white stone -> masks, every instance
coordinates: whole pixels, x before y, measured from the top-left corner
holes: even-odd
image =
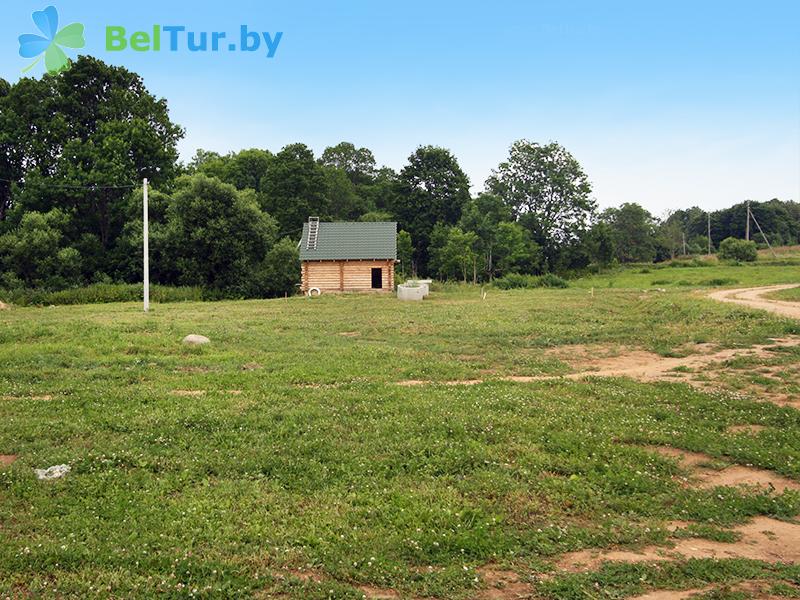
[[[204,336],[195,334],[189,334],[181,341],[185,344],[196,345],[200,345],[210,343],[210,339]]]
[[[46,469],[35,469],[35,472],[39,480],[48,480],[60,478],[67,474],[71,469],[70,465],[64,464],[50,466]]]

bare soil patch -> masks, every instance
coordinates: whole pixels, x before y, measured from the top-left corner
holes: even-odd
[[[9,305],[4,303],[1,300],[0,303],[0,310],[10,310],[10,306]]]
[[[173,395],[185,397],[193,397],[204,396],[207,392],[204,390],[174,390],[170,393]]]
[[[683,600],[691,598],[700,594],[708,592],[714,589],[712,585],[704,588],[695,588],[687,590],[656,590],[633,598],[630,600]]]
[[[800,490],[800,483],[765,469],[736,464],[732,464],[721,469],[715,469],[710,466],[721,461],[706,454],[686,451],[666,446],[655,446],[649,448],[663,456],[675,459],[686,469],[692,473],[692,478],[686,483],[699,488],[711,488],[721,486],[739,486],[743,485],[767,487],[781,493],[787,489]]]
[[[400,597],[400,594],[394,590],[385,588],[379,588],[367,585],[363,585],[358,587],[368,600],[392,600]]]
[[[701,588],[696,588],[685,590],[656,590],[633,598],[630,600],[682,600],[695,597],[701,594],[706,594],[713,591],[745,592],[753,598],[757,598],[761,600],[777,599],[783,597],[770,594],[768,591],[770,584],[766,582],[756,581],[746,581],[734,585],[708,586]]]
[[[733,425],[727,428],[725,432],[732,434],[737,434],[744,433],[754,435],[766,429],[766,427],[761,425],[751,424],[744,424],[740,425]]]
[[[534,596],[534,587],[529,583],[521,581],[519,577],[515,572],[507,570],[502,570],[491,566],[487,566],[477,570],[487,587],[477,596],[483,600],[518,600],[526,598],[530,598]]]
[[[17,460],[18,456],[13,454],[9,455],[4,455],[0,454],[0,466],[8,466],[12,464]]]
[[[5,400],[29,400],[44,401],[48,401],[52,400],[52,395],[46,394],[45,395],[23,396],[4,396],[0,397],[0,399]]]
[[[701,539],[692,539],[680,540],[671,548],[650,546],[638,551],[614,549],[598,550],[594,549],[572,552],[561,556],[556,565],[557,569],[568,572],[579,572],[595,570],[605,562],[614,561],[630,563],[709,558],[714,559],[737,558],[756,560],[775,563],[792,563],[800,561],[800,524],[780,521],[765,517],[757,517],[752,521],[733,530],[742,536],[738,543],[727,543]]]

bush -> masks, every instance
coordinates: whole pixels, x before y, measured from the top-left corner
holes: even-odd
[[[21,306],[42,305],[63,305],[86,304],[118,302],[141,302],[143,298],[143,289],[141,284],[95,284],[89,286],[52,292],[39,289],[21,288],[6,290],[0,290],[0,298],[7,302]],[[153,285],[150,290],[150,297],[151,301],[160,303],[182,301],[198,301],[207,299],[202,289],[197,287],[177,287]]]
[[[494,280],[493,285],[500,289],[517,289],[521,288],[528,289],[547,287],[548,288],[567,288],[569,285],[566,280],[552,273],[548,273],[540,276],[517,274],[509,274],[503,277]]]
[[[719,249],[719,258],[726,260],[730,260],[744,262],[752,262],[758,259],[756,242],[729,237],[721,242]]]

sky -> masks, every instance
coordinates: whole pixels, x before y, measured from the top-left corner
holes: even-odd
[[[59,12],[60,27],[76,21],[85,24],[86,47],[66,54],[87,54],[138,72],[153,95],[167,99],[172,119],[187,130],[178,149],[187,162],[198,148],[224,153],[254,147],[277,151],[287,143],[304,142],[318,154],[342,140],[372,149],[378,164],[400,170],[417,146],[431,144],[451,149],[478,194],[515,139],[561,143],[580,161],[593,185],[593,194],[601,208],[637,201],[659,217],[669,210],[696,205],[712,211],[748,199],[761,201],[773,198],[800,200],[800,2],[676,1],[514,1],[430,0],[224,1],[140,0],[128,3],[69,0],[6,0],[0,10],[0,77],[14,83],[32,60],[19,57],[18,35],[37,32],[31,14],[53,4]],[[137,31],[152,32],[153,26],[183,26],[196,33],[227,32],[220,51],[188,51],[185,33],[179,37],[177,50],[169,51],[169,34],[163,31],[160,52],[106,49],[106,27],[124,26],[127,40]],[[255,32],[283,33],[271,59],[262,40],[257,52],[228,51],[229,40],[238,43],[242,25]],[[42,77],[42,62],[24,76]]]

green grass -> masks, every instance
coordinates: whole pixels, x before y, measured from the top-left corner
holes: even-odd
[[[567,289],[488,291],[484,301],[478,288],[447,285],[421,303],[401,303],[388,296],[351,295],[240,302],[157,304],[147,316],[137,304],[16,308],[0,313],[0,454],[19,454],[17,462],[0,470],[0,596],[221,598],[283,595],[294,598],[362,598],[361,585],[391,588],[408,597],[469,598],[483,585],[476,569],[493,562],[530,575],[547,570],[547,559],[565,551],[591,547],[666,543],[669,519],[696,521],[686,534],[725,539],[727,527],[759,514],[788,519],[800,513],[800,494],[686,489],[674,479],[681,467],[643,447],[660,443],[705,452],[716,458],[763,466],[800,480],[800,412],[725,394],[706,394],[677,383],[644,384],[622,379],[515,384],[492,379],[507,374],[565,373],[570,367],[544,352],[549,347],[577,343],[637,346],[667,354],[692,341],[738,347],[800,332],[797,322],[714,302],[678,286],[657,294],[599,284],[592,296],[583,280]],[[800,577],[796,567],[769,567],[750,561],[690,561],[669,566],[629,565],[551,580],[536,587],[542,598],[585,598],[599,585],[619,598],[653,587],[681,587],[754,578],[791,582]],[[776,267],[770,272],[746,267],[734,277],[745,283],[796,279],[797,267]],[[444,380],[478,378],[489,380],[475,386],[395,386],[403,379]],[[32,469],[68,462],[73,470],[61,481],[39,482]],[[755,422],[767,427],[757,435],[727,435],[727,426]],[[207,334],[213,343],[196,349],[180,345],[187,333]],[[733,277],[726,268],[697,267],[705,277]],[[687,278],[692,268],[659,271],[676,273]],[[204,391],[203,395],[175,395],[180,391]]]
[[[800,287],[795,287],[768,294],[767,297],[779,300],[787,301],[800,302]],[[796,281],[792,283],[800,283],[800,281]]]
[[[640,289],[682,287],[696,288],[701,287],[740,287],[766,285],[784,283],[795,283],[800,281],[800,254],[785,254],[774,258],[762,255],[757,262],[736,264],[717,263],[716,259],[699,259],[692,261],[678,261],[649,265],[636,265],[608,270],[598,275],[584,277],[572,283],[583,287],[606,288],[635,288]]]

